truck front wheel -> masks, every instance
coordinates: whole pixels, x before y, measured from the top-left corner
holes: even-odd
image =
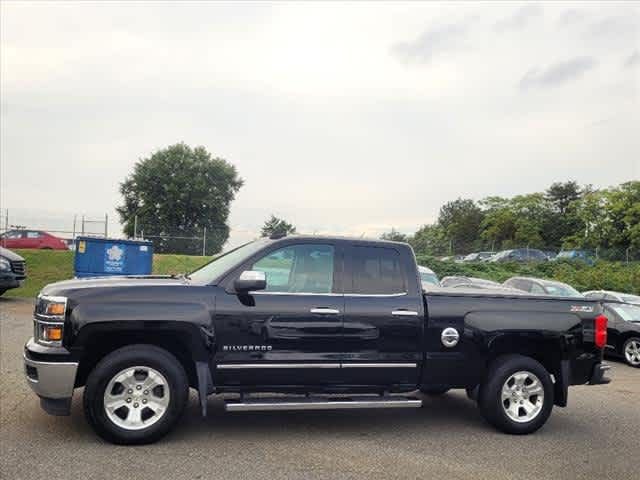
[[[483,417],[494,426],[505,433],[514,434],[529,434],[539,429],[547,420],[551,413],[554,401],[553,394],[553,385],[549,374],[541,364],[532,358],[519,355],[506,355],[495,360],[490,367],[485,384],[481,386],[478,398],[478,404]]]
[[[84,391],[84,409],[87,420],[98,434],[108,441],[119,444],[140,444],[154,442],[171,430],[184,411],[188,397],[188,387],[187,376],[181,363],[168,351],[151,345],[131,345],[119,349],[106,356],[98,363],[89,376]]]

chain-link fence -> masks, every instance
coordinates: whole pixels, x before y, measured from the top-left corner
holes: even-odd
[[[33,215],[14,213],[6,208],[0,218],[0,246],[19,248],[24,244],[23,239],[33,239],[38,238],[38,234],[45,232],[65,241],[69,249],[73,249],[75,239],[79,236],[87,236],[105,238],[126,238],[119,223],[112,220],[108,214],[91,216],[79,214],[67,215]],[[210,255],[216,253],[222,240],[219,236],[223,233],[227,237],[229,232],[226,226],[219,229],[203,229],[199,231],[186,232],[177,230],[166,233],[145,232],[134,220],[135,227],[134,234],[131,238],[152,241],[156,252],[192,255]],[[33,244],[28,248],[38,248],[37,244]]]
[[[120,223],[107,214],[98,215],[68,214],[44,216],[25,215],[6,209],[1,212],[0,221],[0,245],[6,246],[8,233],[17,232],[44,231],[65,240],[72,249],[76,236],[91,236],[107,238],[126,238]],[[134,217],[133,222],[134,229],[132,238],[153,241],[155,252],[203,256],[216,254],[230,233],[229,227],[225,226],[187,231],[179,228],[156,230],[153,225],[142,228]],[[511,258],[503,251],[501,261],[543,261],[556,259],[583,260],[589,263],[599,260],[630,262],[640,261],[640,249],[602,246],[587,248],[563,249],[561,245],[539,246],[524,245],[508,249],[516,253]],[[453,261],[486,261],[493,255],[500,254],[500,250],[491,245],[484,249],[464,250],[456,248],[455,243],[451,242],[440,252],[425,252],[416,247],[416,253]],[[244,242],[256,237],[257,233],[234,228],[234,234],[240,233]]]

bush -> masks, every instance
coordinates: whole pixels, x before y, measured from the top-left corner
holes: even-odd
[[[633,262],[629,264],[622,262],[597,261],[592,267],[582,262],[562,261],[523,264],[517,263],[457,263],[449,261],[443,262],[429,256],[418,255],[418,264],[431,268],[440,278],[450,275],[457,275],[477,277],[503,282],[513,276],[527,276],[561,281],[571,285],[580,291],[601,289],[618,291],[636,294],[640,294],[640,262]]]

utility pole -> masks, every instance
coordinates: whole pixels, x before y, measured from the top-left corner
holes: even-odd
[[[203,243],[202,252],[202,256],[206,256],[206,234],[207,230],[205,225],[203,233]]]
[[[105,218],[104,235],[105,239],[108,238],[108,215],[109,214],[105,213]]]

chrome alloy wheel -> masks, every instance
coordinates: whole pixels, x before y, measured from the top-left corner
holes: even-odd
[[[544,402],[544,390],[543,385],[539,378],[533,373],[526,371],[518,371],[510,376],[503,385],[501,395],[501,401],[504,411],[509,418],[515,422],[522,423],[530,422],[538,416],[542,410]]]
[[[139,430],[153,425],[163,417],[169,407],[170,397],[169,385],[165,377],[155,369],[145,366],[133,366],[125,369],[116,374],[108,383],[104,393],[104,409],[108,418],[119,427],[128,430]]]
[[[636,340],[630,340],[626,345],[624,353],[626,359],[631,365],[636,366],[640,365],[640,341]]]

